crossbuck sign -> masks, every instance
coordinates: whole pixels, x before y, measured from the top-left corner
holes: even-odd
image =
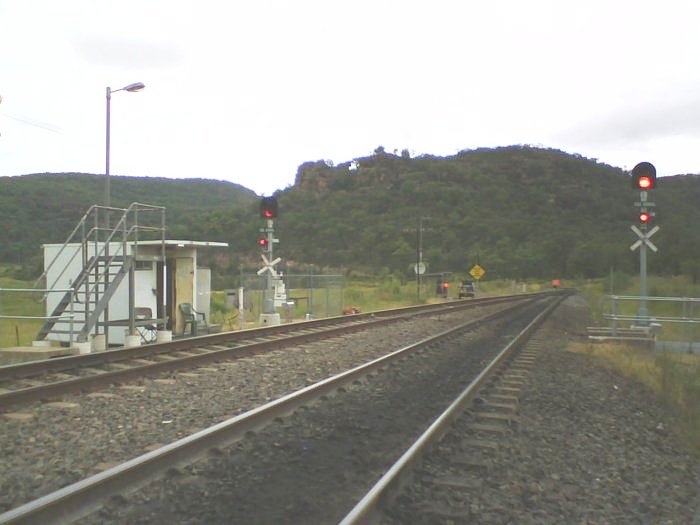
[[[653,228],[647,233],[641,231],[640,229],[633,225],[631,228],[637,235],[640,238],[629,247],[633,251],[640,247],[643,243],[647,246],[654,252],[658,251],[657,247],[648,239],[653,235],[660,229],[658,225]]]
[[[261,254],[264,263],[264,267],[257,271],[257,275],[261,275],[267,271],[269,271],[272,276],[275,277],[278,276],[274,267],[277,263],[278,264],[281,260],[280,256],[271,261],[268,261],[267,257],[263,254]]]

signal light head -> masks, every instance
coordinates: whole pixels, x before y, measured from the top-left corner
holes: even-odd
[[[650,213],[646,212],[640,212],[639,217],[640,222],[644,224],[648,223],[651,219],[651,217]]]
[[[268,245],[268,241],[267,239],[263,237],[264,238],[259,238],[258,243],[261,247],[266,248]]]
[[[633,186],[636,189],[644,191],[652,189],[655,187],[656,177],[656,169],[650,162],[641,162],[634,167],[631,173]]]
[[[272,219],[277,217],[278,213],[278,205],[277,201],[275,197],[263,197],[260,203],[260,216],[265,219]]]

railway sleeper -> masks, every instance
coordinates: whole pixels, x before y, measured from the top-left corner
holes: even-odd
[[[434,518],[442,522],[446,520],[455,521],[459,523],[466,523],[472,516],[472,512],[470,508],[463,506],[458,507],[443,505],[434,503],[423,505],[420,509],[417,509],[420,514],[426,517]]]
[[[172,361],[177,359],[177,357],[171,354],[158,354],[160,355],[155,355],[152,357],[153,361],[158,362],[165,362]]]
[[[506,425],[489,423],[480,423],[474,422],[469,425],[469,429],[473,431],[478,434],[491,434],[504,435],[510,433],[511,431]]]
[[[496,393],[506,395],[513,395],[517,394],[521,392],[521,388],[511,387],[513,386],[494,385],[492,388],[493,392]]]
[[[479,420],[492,421],[501,421],[509,425],[517,425],[518,421],[518,417],[512,414],[508,414],[492,412],[475,412],[475,417]]]
[[[467,438],[462,441],[463,447],[482,449],[487,450],[492,452],[497,450],[501,447],[501,442],[488,439],[471,438]]]
[[[493,460],[488,457],[484,457],[470,452],[469,454],[465,453],[457,454],[450,458],[450,463],[460,468],[460,473],[469,472],[484,474],[491,472],[493,468]]]
[[[483,402],[482,407],[490,409],[496,412],[517,413],[517,404],[507,403],[496,401],[487,400]]]
[[[103,374],[107,372],[107,370],[99,368],[88,367],[84,367],[77,370],[83,374],[81,375],[98,375]],[[74,378],[76,376],[74,376],[70,378]]]
[[[475,477],[465,477],[461,475],[455,475],[447,474],[435,478],[430,481],[433,485],[462,490],[473,490],[481,488],[483,485],[483,479]]]
[[[519,404],[519,397],[514,395],[496,393],[494,392],[485,393],[483,397],[486,399],[490,399],[495,400],[502,402],[507,402],[513,404]]]

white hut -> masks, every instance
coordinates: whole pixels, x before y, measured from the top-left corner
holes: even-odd
[[[211,270],[198,267],[198,251],[203,248],[228,247],[228,243],[179,240],[153,240],[121,243],[72,243],[43,245],[46,281],[49,291],[46,295],[46,316],[55,319],[47,324],[38,338],[66,343],[95,339],[97,346],[126,343],[129,335],[147,341],[154,337],[156,329],[182,335],[186,326],[181,305],[187,304],[210,319]],[[111,263],[90,263],[113,258]]]

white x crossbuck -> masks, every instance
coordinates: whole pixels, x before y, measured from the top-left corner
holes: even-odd
[[[638,235],[639,239],[630,246],[630,250],[634,251],[635,250],[640,247],[643,243],[647,246],[654,252],[658,251],[657,247],[649,240],[651,236],[655,234],[660,228],[658,225],[653,228],[647,233],[643,232],[638,228],[632,224],[631,229]]]

